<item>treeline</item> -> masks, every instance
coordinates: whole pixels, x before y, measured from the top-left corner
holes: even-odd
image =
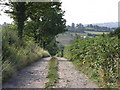
[[[9,10],[5,10],[5,13],[9,14],[14,21],[12,22],[15,24],[10,25],[6,25],[2,27],[2,57],[2,75],[3,75],[2,79],[4,83],[7,80],[14,74],[19,70],[37,60],[43,57],[44,57],[56,54],[58,47],[56,43],[55,37],[56,35],[65,31],[66,31],[65,26],[66,21],[65,20],[63,17],[64,13],[61,8],[61,3],[59,2],[15,2],[10,2],[8,3],[3,3],[11,9]]]
[[[71,46],[67,47],[66,48],[64,53],[65,57],[72,61],[80,71],[81,71],[89,76],[89,78],[92,78],[94,82],[98,84],[100,86],[98,87],[115,88],[120,87],[120,40],[118,36],[120,33],[120,29],[117,29],[116,32],[119,31],[119,33],[115,34],[115,31],[114,34],[111,38],[110,36],[112,35],[106,35],[100,36],[96,38],[78,38],[74,39],[73,44]]]
[[[27,35],[27,36],[32,37],[33,37],[35,42],[40,44],[40,46],[49,51],[52,55],[54,53],[50,50],[52,46],[56,48],[57,48],[55,41],[55,36],[58,34],[66,31],[66,27],[65,25],[66,21],[63,17],[64,13],[61,8],[61,2],[29,2],[10,2],[5,4],[6,5],[10,7],[10,10],[6,10],[5,12],[11,15],[11,18],[13,18],[15,23],[17,26],[18,33],[18,37],[22,40],[23,37]],[[52,48],[54,52],[57,49]]]
[[[85,26],[84,25],[80,23],[81,24],[76,24],[76,26],[73,22],[71,26],[68,25],[67,28],[69,32],[83,33],[86,31],[90,31],[101,32],[113,32],[113,31],[115,28],[102,27],[97,25],[92,25],[92,24]]]

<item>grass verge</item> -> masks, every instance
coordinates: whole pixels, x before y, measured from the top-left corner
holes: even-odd
[[[118,49],[119,45],[117,42],[120,40],[116,38],[114,40],[110,37],[107,35],[103,35],[105,36],[100,36],[96,38],[76,38],[73,42],[73,44],[69,47],[65,47],[64,54],[64,56],[68,59],[72,61],[77,65],[78,69],[79,70],[84,73],[98,85],[99,87],[104,88],[118,88],[119,86],[119,75],[118,77],[119,70],[118,72],[119,68],[118,61],[120,53],[120,50]]]
[[[88,66],[91,64],[87,63],[83,65],[77,60],[76,61],[72,61],[76,68],[78,70],[86,75],[97,85],[99,86],[97,87],[102,87],[103,85],[103,84],[99,79],[98,73],[97,75],[92,68]]]
[[[45,88],[51,88],[56,85],[57,82],[59,78],[58,74],[57,70],[58,72],[58,61],[56,57],[52,57],[49,62],[49,69],[47,78],[50,80],[45,84]]]
[[[17,35],[17,31],[13,29],[11,29],[11,26],[7,26],[2,29],[2,60],[0,65],[2,74],[2,83],[4,83],[14,75],[20,70],[38,60],[39,60],[44,57],[50,56],[49,52],[43,49],[38,45],[40,44],[35,43],[33,38],[32,38],[25,36],[24,36],[22,40],[19,39]]]
[[[94,83],[100,88],[114,88],[118,87],[114,84],[110,86],[107,86],[104,82],[103,83],[101,79],[102,79],[100,76],[99,70],[97,73],[95,70],[96,69],[91,68],[89,63],[85,63],[83,66],[79,60],[75,60],[77,61],[72,61],[76,68],[78,70],[83,73],[89,77],[89,80],[90,78],[93,82]]]

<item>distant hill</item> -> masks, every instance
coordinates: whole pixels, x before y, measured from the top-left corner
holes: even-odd
[[[97,23],[92,25],[94,25],[103,26],[111,28],[117,28],[118,26],[118,22],[107,22],[105,23]]]
[[[76,24],[72,23],[71,27],[70,25],[67,26],[68,32],[75,33],[85,33],[85,31],[89,31],[102,32],[110,32],[114,31],[114,28],[107,27],[93,24],[90,24],[86,25],[88,24],[84,25],[82,23],[74,25]]]

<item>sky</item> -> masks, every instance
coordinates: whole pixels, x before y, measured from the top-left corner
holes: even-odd
[[[71,25],[72,22],[73,24],[73,22],[77,24],[78,23],[87,24],[98,23],[113,22],[117,22],[118,20],[118,3],[120,0],[60,0],[63,2],[62,9],[66,11],[64,18],[67,20],[67,24]]]
[[[71,23],[75,23],[76,24],[80,23],[85,24],[93,24],[98,23],[113,22],[117,22],[118,20],[118,3],[120,0],[61,0],[62,2],[62,8],[65,12],[65,16],[64,17],[67,21],[66,25],[67,23],[67,25],[71,25]],[[3,24],[4,22],[11,23],[11,19],[6,15],[2,13],[2,15],[0,17],[0,24]],[[1,10],[1,6],[0,8]]]

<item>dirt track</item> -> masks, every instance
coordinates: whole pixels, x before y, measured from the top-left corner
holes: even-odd
[[[64,58],[58,58],[59,62],[59,72],[58,70],[60,80],[59,81],[59,82],[56,87],[61,88],[98,88],[98,86],[93,83],[87,76],[77,71],[72,63],[72,62],[69,61]]]
[[[47,57],[49,58],[43,58],[43,59],[36,62],[31,65],[20,71],[15,75],[6,83],[3,86],[3,88],[43,88],[45,87],[45,83],[48,82],[48,79],[46,78],[48,73],[48,63],[51,57]],[[64,58],[57,57],[59,62],[58,67],[59,81],[56,86],[52,87],[55,88],[98,88],[98,86],[93,83],[87,76],[77,71],[72,63],[72,62],[69,61]]]
[[[44,88],[44,84],[49,80],[46,78],[48,71],[48,62],[50,58],[50,57],[48,58],[43,58],[43,59],[36,62],[22,70],[14,76],[9,81],[3,85],[3,88]]]

